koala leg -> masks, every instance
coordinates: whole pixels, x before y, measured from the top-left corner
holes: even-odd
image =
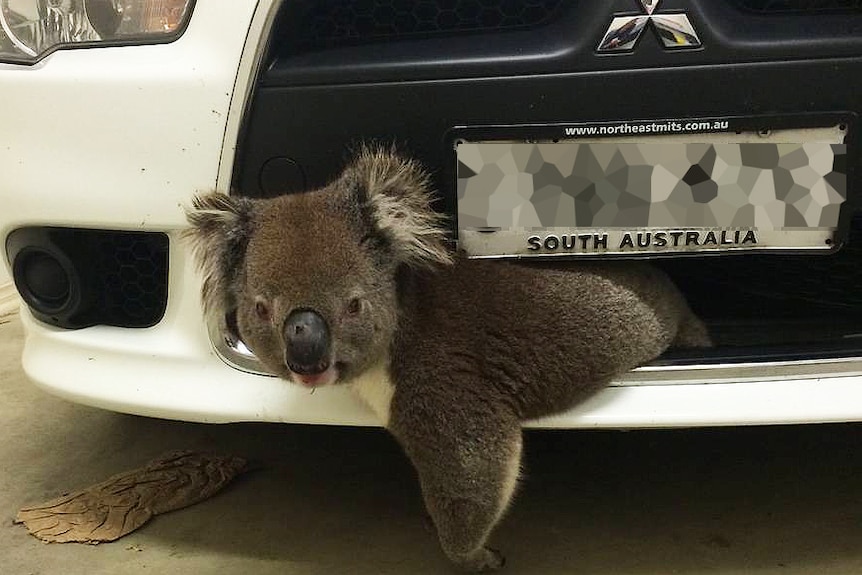
[[[678,328],[676,337],[672,343],[672,347],[685,348],[700,348],[713,347],[713,342],[704,322],[691,311],[689,310],[686,316],[681,319]]]
[[[417,470],[427,511],[435,524],[442,549],[454,564],[466,571],[491,571],[503,566],[504,560],[500,553],[486,546],[488,537],[506,510],[515,490],[520,470],[522,442],[520,424],[516,417],[485,412],[471,413],[449,403],[428,418],[411,418],[411,422],[392,430],[401,442]]]
[[[491,571],[503,566],[504,558],[499,552],[485,546],[492,531],[505,512],[514,493],[520,468],[521,437],[519,429],[517,436],[485,453],[471,455],[472,462],[468,463],[460,473],[441,473],[437,462],[423,458],[414,461],[418,471],[425,504],[435,524],[442,549],[453,563],[468,571]],[[450,453],[451,460],[444,468],[456,463],[457,454]],[[481,449],[487,450],[488,446],[482,442]]]

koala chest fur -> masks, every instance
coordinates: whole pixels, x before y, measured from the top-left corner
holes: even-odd
[[[388,354],[370,368],[356,377],[348,384],[353,392],[371,409],[384,427],[388,425],[389,421],[391,403],[395,388],[393,384]]]

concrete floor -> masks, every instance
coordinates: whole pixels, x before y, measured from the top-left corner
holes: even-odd
[[[144,419],[73,405],[40,392],[25,381],[20,370],[21,326],[15,317],[0,318],[0,460],[4,464],[0,473],[0,572],[11,574],[239,573],[248,574],[451,573],[426,522],[412,470],[392,440],[380,430],[249,424],[213,426]],[[862,574],[862,426],[843,425],[784,428],[631,432],[533,432],[526,436],[526,477],[511,512],[492,540],[509,558],[504,573],[559,574]],[[250,457],[259,467],[214,498],[187,509],[163,515],[124,539],[100,546],[43,544],[11,522],[17,510],[141,465],[169,449],[211,450]]]

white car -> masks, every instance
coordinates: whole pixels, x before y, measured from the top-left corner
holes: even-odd
[[[354,147],[365,141],[395,142],[431,169],[460,248],[477,257],[651,257],[671,273],[713,332],[717,347],[696,353],[672,353],[634,371],[573,411],[529,423],[535,427],[616,428],[862,421],[862,222],[858,216],[862,162],[858,116],[862,109],[862,4],[857,0],[700,0],[526,1],[488,0],[0,0],[0,230],[4,259],[25,304],[21,313],[27,335],[22,364],[28,376],[43,389],[73,401],[134,414],[206,422],[258,421],[377,425],[370,410],[343,388],[308,391],[266,374],[232,328],[230,315],[207,326],[200,307],[200,278],[181,233],[187,224],[184,210],[198,191],[263,197],[317,187],[336,175]]]

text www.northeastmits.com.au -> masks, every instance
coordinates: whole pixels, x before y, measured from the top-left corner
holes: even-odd
[[[665,134],[725,130],[729,129],[729,120],[709,120],[707,121],[675,121],[632,123],[626,122],[602,125],[576,126],[564,127],[565,135],[571,137],[614,135],[645,134]]]

